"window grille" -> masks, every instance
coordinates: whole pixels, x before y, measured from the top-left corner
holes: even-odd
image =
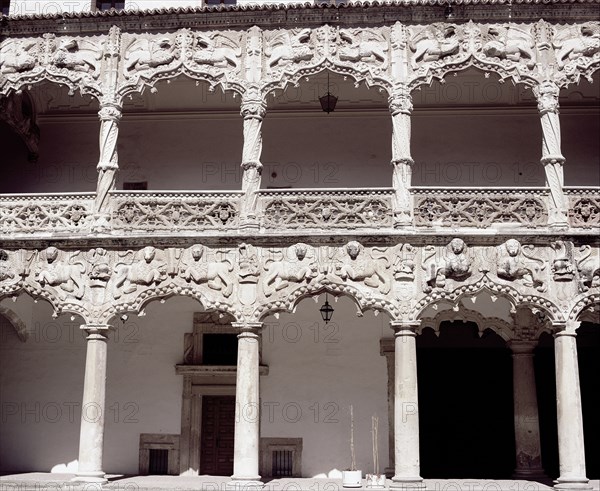
[[[293,477],[293,450],[272,450],[272,477]]]
[[[168,475],[169,459],[169,449],[161,449],[149,448],[149,459],[148,474],[153,475]]]

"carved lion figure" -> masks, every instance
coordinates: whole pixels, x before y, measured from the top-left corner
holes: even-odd
[[[497,273],[498,277],[509,281],[522,280],[525,286],[534,287],[540,292],[545,291],[544,281],[541,277],[541,273],[545,268],[544,261],[527,255],[524,251],[519,241],[515,239],[508,239],[501,249],[501,254],[498,260]]]
[[[166,277],[166,263],[156,258],[156,249],[151,246],[147,246],[142,251],[142,260],[133,261],[131,264],[119,264],[115,270],[116,275],[113,287],[113,295],[115,299],[121,298],[122,292],[126,294],[135,292],[139,286],[148,286],[162,282]]]
[[[358,282],[362,282],[367,286],[374,288],[378,288],[381,293],[386,294],[390,292],[391,288],[391,282],[384,270],[389,266],[389,261],[384,257],[374,258],[369,254],[363,252],[363,246],[359,243],[355,241],[351,241],[346,246],[346,250],[351,261],[337,265],[335,274],[343,280],[349,279]],[[381,261],[386,262],[382,267]]]
[[[133,44],[134,49],[127,53],[125,60],[125,66],[126,72],[138,71],[156,68],[163,65],[167,65],[175,60],[177,56],[174,43],[167,36],[154,42],[147,40],[141,40]]]
[[[454,280],[461,281],[467,278],[471,275],[471,261],[468,254],[465,242],[459,238],[454,238],[447,247],[442,257],[437,262],[435,259],[435,249],[431,248],[432,252],[423,259],[424,266],[426,286],[423,291],[428,292],[437,287],[443,288],[446,284],[446,279],[450,278]]]
[[[66,38],[61,40],[57,49],[52,56],[52,63],[59,68],[65,68],[71,70],[86,72],[87,73],[92,72],[95,74],[98,70],[98,66],[101,55],[88,50],[81,50],[78,41],[70,38]]]
[[[221,291],[225,297],[229,297],[233,292],[233,286],[234,282],[230,274],[233,270],[233,266],[230,261],[226,260],[221,262],[209,262],[201,260],[204,255],[204,246],[200,245],[194,245],[191,250],[191,255],[193,262],[186,265],[180,269],[180,274],[185,281],[197,283],[206,283],[208,287],[214,290]]]
[[[385,69],[387,58],[386,53],[388,49],[384,37],[378,38],[373,30],[364,30],[357,29],[350,31],[340,31],[340,39],[346,42],[345,46],[340,47],[338,52],[340,61],[348,61],[357,62],[361,61],[370,62],[375,61],[383,64]]]
[[[264,281],[264,292],[266,296],[270,296],[274,293],[289,286],[290,283],[310,282],[317,276],[317,270],[316,266],[312,260],[306,260],[307,246],[304,244],[297,244],[294,249],[298,261],[292,261],[286,260],[267,263],[266,269],[266,273]]]
[[[84,295],[85,287],[83,276],[85,272],[85,264],[81,261],[73,264],[63,263],[58,263],[59,252],[56,248],[51,246],[46,249],[46,264],[38,271],[37,278],[37,282],[44,286],[46,285],[54,287],[58,287],[62,290],[73,295],[76,299],[82,299]]]

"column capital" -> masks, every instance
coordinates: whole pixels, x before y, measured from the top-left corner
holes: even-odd
[[[80,330],[90,331],[107,332],[114,329],[114,326],[107,324],[97,324],[92,323],[88,324],[84,324],[80,325]]]
[[[399,114],[411,115],[413,109],[412,96],[410,92],[405,88],[401,88],[392,92],[388,98],[388,102],[390,111],[393,117]]]
[[[231,326],[239,330],[238,338],[258,338],[263,327],[265,323],[259,322],[231,322]]]
[[[552,327],[553,335],[555,338],[561,336],[569,336],[576,337],[577,335],[576,331],[581,323],[578,321],[566,320],[568,321],[553,321],[551,325]]]
[[[122,106],[114,101],[105,101],[100,104],[100,108],[98,112],[99,119],[102,121],[112,121],[118,123],[122,117]]]
[[[408,157],[404,157],[402,158],[394,159],[390,162],[393,166],[402,165],[407,165],[412,168],[414,164],[414,160],[412,158]]]
[[[545,80],[533,88],[533,91],[538,103],[538,110],[542,115],[549,112],[558,113],[559,105],[559,98],[560,88],[556,83],[550,80]]]
[[[253,97],[242,100],[240,113],[244,119],[256,119],[261,120],[265,117],[266,113],[266,102],[262,98],[258,97]]]
[[[393,330],[396,337],[401,336],[416,336],[416,330],[421,326],[421,320],[412,320],[408,321],[404,320],[394,320],[390,322],[390,325]]]
[[[532,356],[535,348],[538,342],[531,340],[513,340],[508,343],[508,345],[514,355],[528,355]]]

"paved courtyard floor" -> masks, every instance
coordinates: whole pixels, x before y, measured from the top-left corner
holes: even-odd
[[[100,490],[113,491],[157,491],[161,490],[184,491],[200,490],[209,491],[225,491],[229,477],[217,476],[109,476],[110,482],[102,486],[87,484],[77,484],[71,482],[73,474],[31,473],[0,475],[0,491],[96,491]],[[551,486],[534,481],[518,480],[451,479],[425,479],[426,491],[552,491]],[[265,491],[343,491],[341,480],[337,479],[299,478],[286,478],[282,479],[265,480]],[[590,482],[595,491],[600,491],[600,480],[595,480]],[[358,490],[372,488],[353,488]]]

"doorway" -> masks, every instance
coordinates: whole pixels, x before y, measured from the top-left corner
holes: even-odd
[[[234,440],[235,402],[235,396],[221,395],[203,395],[202,400],[202,415],[201,430],[200,473],[204,474],[225,476],[233,474]]]

